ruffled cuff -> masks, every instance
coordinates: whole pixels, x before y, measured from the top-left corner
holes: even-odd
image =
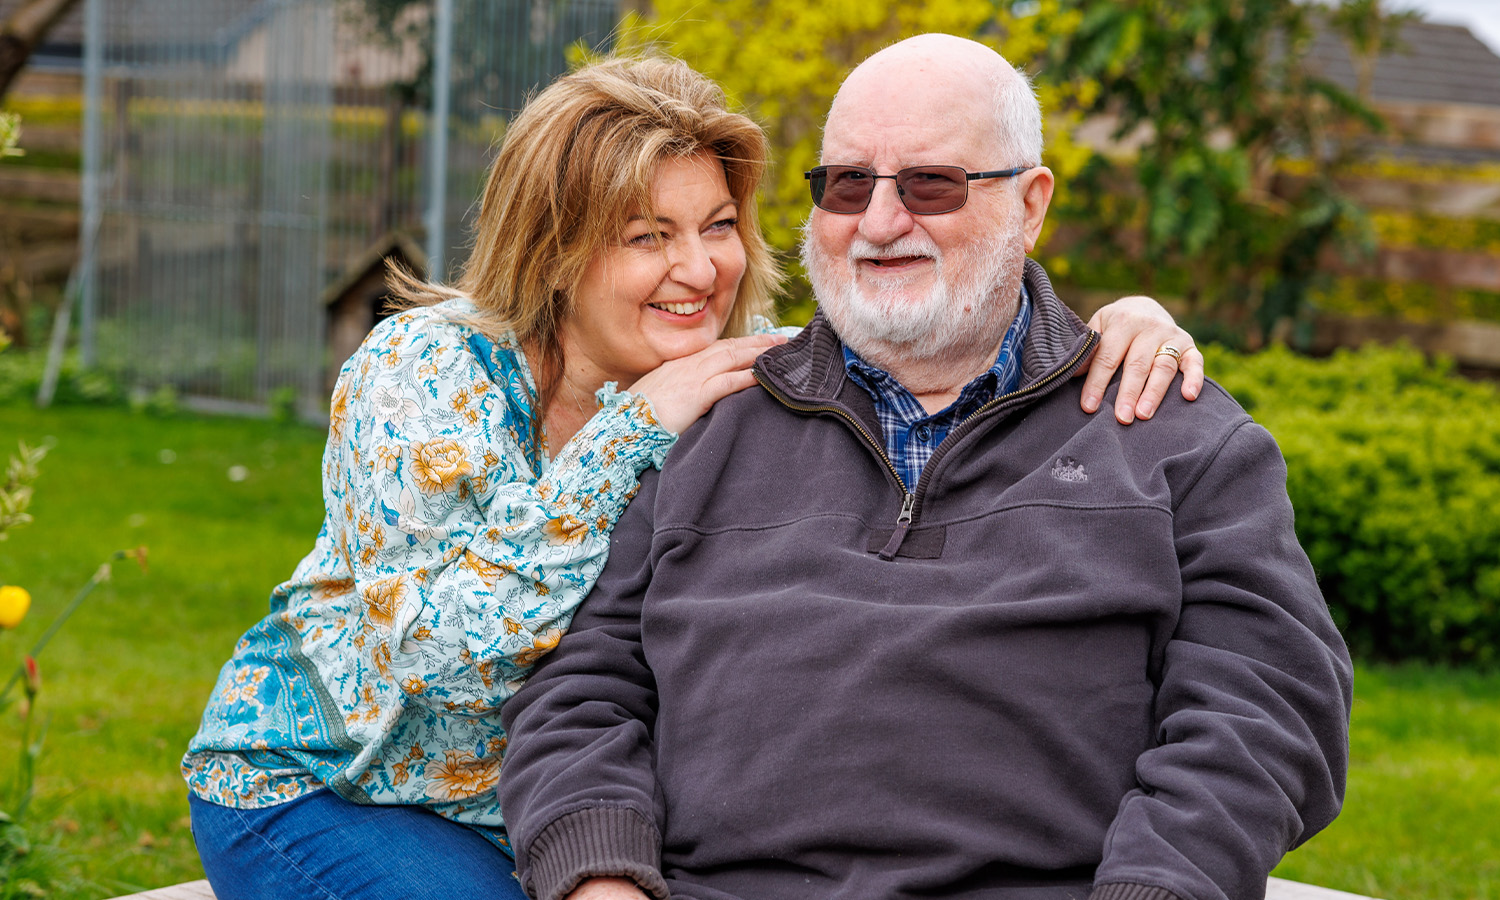
[[[616,382],[606,382],[596,393],[596,400],[600,403],[601,411],[611,411],[624,418],[643,436],[645,447],[650,453],[648,464],[659,469],[678,436],[664,427],[657,419],[649,400],[643,395],[619,390]]]
[[[559,527],[570,536],[582,535],[581,525],[607,541],[607,533],[639,487],[639,475],[649,465],[659,467],[678,437],[661,425],[645,397],[618,390],[612,382],[597,392],[603,406],[565,445],[536,489],[549,515],[565,523]]]
[[[802,326],[778,326],[773,321],[762,315],[756,315],[751,318],[750,327],[750,333],[757,335],[779,335],[789,339],[797,336],[802,330]]]

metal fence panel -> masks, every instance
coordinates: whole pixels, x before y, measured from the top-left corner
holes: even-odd
[[[406,0],[96,0],[103,46],[87,113],[98,137],[85,157],[85,207],[99,210],[81,330],[98,363],[141,392],[169,387],[198,404],[250,411],[292,401],[306,415],[326,409],[326,374],[341,362],[328,355],[325,293],[388,234],[400,231],[422,245],[424,214],[435,208],[443,225],[443,276],[454,275],[463,258],[482,177],[504,123],[534,89],[566,69],[568,48],[577,41],[602,49],[616,21],[616,0],[454,0],[445,158],[430,160],[432,5]],[[427,172],[438,171],[441,197],[428,197]]]

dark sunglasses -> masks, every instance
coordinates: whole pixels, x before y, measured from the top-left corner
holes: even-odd
[[[929,165],[903,168],[893,175],[880,175],[867,167],[834,165],[816,167],[804,174],[810,185],[813,202],[819,209],[844,215],[861,213],[868,207],[878,179],[894,179],[901,202],[912,214],[933,215],[955,211],[965,206],[968,194],[968,182],[977,179],[1012,177],[1033,168],[1028,166],[995,171],[970,173],[958,166]]]

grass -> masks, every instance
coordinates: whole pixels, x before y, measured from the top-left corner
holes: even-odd
[[[1351,762],[1345,810],[1330,828],[1290,855],[1276,873],[1284,877],[1393,900],[1500,900],[1500,673],[1413,667],[1358,669],[1351,732]]]
[[[52,716],[33,818],[60,847],[63,873],[84,884],[52,893],[57,899],[107,896],[201,877],[187,824],[185,794],[176,766],[217,672],[241,631],[264,612],[269,591],[310,547],[322,515],[318,473],[323,434],[316,429],[258,421],[148,416],[110,408],[37,411],[22,405],[0,405],[0,458],[17,439],[57,438],[36,485],[35,522],[0,544],[0,583],[24,584],[36,598],[32,613],[17,634],[0,634],[0,665],[4,672],[109,552],[143,543],[151,549],[149,574],[123,562],[43,655],[43,710]],[[1362,667],[1357,671],[1350,779],[1345,812],[1333,826],[1290,855],[1276,873],[1283,877],[1393,900],[1500,900],[1500,674],[1418,667]],[[0,715],[0,788],[15,757],[16,723],[13,709]],[[228,477],[233,466],[246,468],[243,481]]]
[[[37,520],[0,543],[0,582],[22,584],[34,594],[33,611],[17,633],[0,635],[0,663],[7,674],[19,655],[111,551],[143,544],[150,549],[150,572],[144,575],[130,562],[115,564],[113,580],[96,591],[39,659],[44,681],[38,708],[51,719],[31,821],[43,821],[72,858],[68,866],[94,885],[65,897],[107,896],[202,877],[187,825],[185,791],[176,766],[218,671],[241,631],[265,612],[269,591],[311,546],[322,516],[318,469],[324,434],[317,429],[259,421],[149,417],[113,409],[34,410],[21,406],[0,407],[0,459],[9,454],[14,440],[56,437],[57,445],[44,462],[31,509]],[[0,721],[0,779],[9,779],[18,731],[13,708]],[[246,468],[243,481],[229,479],[234,465]]]

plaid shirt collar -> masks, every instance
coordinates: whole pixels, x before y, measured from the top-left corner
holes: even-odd
[[[885,451],[900,472],[908,492],[915,491],[921,472],[937,447],[957,424],[978,408],[996,397],[1018,389],[1021,376],[1021,352],[1031,321],[1031,300],[1023,283],[1017,313],[1004,337],[994,365],[965,386],[953,404],[938,412],[929,415],[915,397],[890,374],[862,359],[846,345],[843,349],[846,368],[851,379],[871,395],[883,433]]]

